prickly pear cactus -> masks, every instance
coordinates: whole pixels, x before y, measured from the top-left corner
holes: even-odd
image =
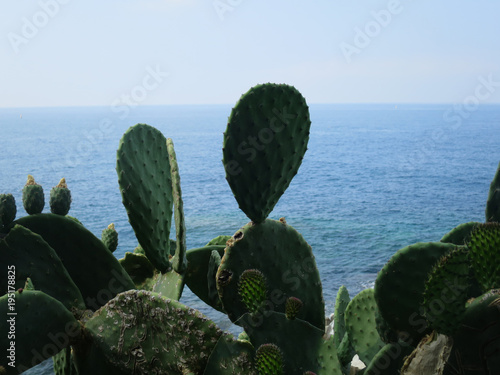
[[[117,232],[113,223],[111,223],[107,228],[102,231],[101,239],[104,244],[108,249],[110,251],[113,253],[117,248],[118,244],[118,232]]]
[[[497,171],[491,183],[489,192],[487,202],[485,213],[486,217],[486,222],[500,222],[500,163],[497,170]]]
[[[232,375],[236,374],[241,375],[260,375],[255,369],[254,363],[255,351],[250,342],[246,340],[235,340],[232,335],[226,333],[221,336],[210,357],[204,372],[203,375]]]
[[[30,215],[41,213],[44,207],[45,201],[44,194],[42,186],[38,185],[34,179],[32,175],[28,175],[28,179],[26,184],[23,189],[23,205],[26,212]]]
[[[64,178],[62,178],[59,183],[59,184],[52,188],[50,192],[50,198],[49,202],[52,213],[65,216],[69,212],[71,204],[71,193]]]
[[[310,122],[308,106],[302,95],[292,86],[269,83],[255,86],[242,96],[231,112],[224,135],[223,152],[223,162],[226,172],[226,178],[241,209],[253,222],[260,223],[265,220],[289,185],[299,168],[306,150],[309,137]]]
[[[171,268],[170,258],[170,234],[173,211],[172,180],[166,139],[160,131],[148,125],[142,124],[137,124],[126,131],[121,140],[117,153],[117,166],[118,180],[124,204],[132,227],[140,244],[151,262],[159,271],[165,272]]]
[[[482,223],[476,222],[469,222],[467,223],[461,224],[454,228],[449,232],[442,237],[440,241],[446,243],[451,243],[457,245],[466,245],[470,241],[470,237],[473,229]]]
[[[322,295],[321,280],[311,248],[300,234],[283,220],[277,221],[267,219],[264,223],[257,224],[252,222],[240,229],[229,242],[217,273],[217,286],[222,303],[230,319],[235,322],[243,315],[249,311],[242,298],[239,288],[240,279],[245,271],[249,269],[259,270],[265,279],[268,291],[274,291],[266,296],[265,309],[285,313],[286,298],[294,296],[303,302],[303,307],[298,314],[297,318],[307,321],[323,331],[325,327],[324,304]]]
[[[484,293],[491,289],[500,288],[500,270],[498,266],[500,263],[500,223],[492,223],[478,225],[471,235],[470,243],[468,244],[471,263],[475,276],[482,288]]]
[[[14,198],[12,194],[0,194],[0,231],[4,227],[6,227],[11,224],[14,220],[16,215],[17,210]]]

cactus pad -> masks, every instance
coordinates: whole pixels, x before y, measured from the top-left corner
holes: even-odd
[[[334,310],[334,343],[338,349],[344,337],[346,332],[345,321],[345,311],[350,301],[350,297],[347,289],[343,284],[339,289],[337,293],[335,305]]]
[[[465,311],[465,305],[468,298],[468,291],[470,287],[468,251],[464,248],[460,247],[446,255],[439,261],[431,272],[425,286],[423,305],[424,309],[424,315],[432,328],[438,332],[449,336],[453,335],[458,327],[463,318]]]
[[[487,200],[486,211],[485,209],[486,222],[500,222],[500,163],[495,175],[491,183]]]
[[[484,292],[496,288],[500,288],[500,223],[492,223],[480,224],[472,233],[469,245],[470,253],[469,251],[472,266],[475,276],[482,288]]]
[[[246,270],[241,274],[238,286],[238,293],[248,312],[253,313],[257,312],[263,305],[267,297],[267,290],[265,277],[261,271],[254,269]]]
[[[346,331],[352,345],[361,360],[366,364],[370,363],[373,358],[384,345],[380,337],[376,328],[375,315],[377,307],[375,301],[373,289],[366,289],[357,294],[350,302],[346,309],[345,314]]]
[[[213,322],[209,320],[196,310],[190,309],[178,302],[166,299],[150,292],[133,290],[121,294],[95,313],[85,326],[86,331],[91,337],[94,344],[114,367],[121,369],[123,373],[152,374],[177,374],[181,375],[190,373],[199,374],[203,372],[212,351],[215,347],[222,333]]]
[[[277,345],[271,344],[263,344],[257,349],[255,359],[256,367],[259,375],[284,375],[283,368],[284,368],[283,361],[283,357],[281,351]]]
[[[14,198],[12,194],[0,194],[0,230],[2,227],[6,227],[11,224],[14,220],[16,215],[17,210]]]
[[[53,187],[50,192],[50,198],[49,202],[52,213],[65,216],[69,212],[72,199],[71,198],[71,193],[67,186],[66,182],[64,178],[62,178],[57,186]]]
[[[403,248],[397,251],[379,273],[375,283],[375,297],[381,316],[397,334],[405,337],[409,336],[418,342],[428,331],[428,324],[422,315],[421,306],[425,285],[429,273],[440,258],[457,247],[456,245],[437,242],[429,243],[418,243]]]
[[[43,188],[35,182],[34,177],[28,174],[28,179],[26,184],[23,189],[23,205],[26,212],[30,215],[41,213],[44,207],[45,202]]]
[[[272,210],[298,170],[307,149],[310,125],[309,111],[305,99],[294,87],[282,84],[269,84],[256,85],[242,96],[231,112],[224,135],[223,152],[223,162],[226,172],[226,178],[241,209],[251,220],[257,223],[263,222]]]
[[[414,349],[413,347],[407,344],[395,343],[390,343],[381,348],[379,352],[374,356],[372,360],[367,366],[363,374],[364,375],[378,375],[382,374],[387,375],[399,375],[401,367],[403,366],[405,357],[411,354]]]
[[[475,227],[482,223],[476,222],[469,222],[467,223],[461,224],[456,227],[442,237],[440,241],[446,243],[451,243],[457,245],[464,245],[468,243],[470,239],[471,234]]]
[[[223,334],[219,340],[210,357],[204,372],[203,375],[209,375],[213,374],[222,375],[232,375],[236,374],[241,375],[259,375],[254,367],[254,349],[249,341],[235,340],[231,334]]]
[[[126,252],[124,258],[119,260],[120,265],[124,268],[134,283],[137,289],[147,289],[149,288],[144,284],[148,284],[148,280],[154,277],[155,273],[155,270],[153,266],[149,261],[145,255]]]
[[[110,251],[113,253],[117,248],[118,244],[118,232],[117,232],[113,223],[111,223],[107,228],[102,231],[101,239],[104,244],[108,249]]]
[[[170,241],[169,237],[173,211],[172,182],[166,139],[160,131],[148,125],[142,124],[137,124],[126,131],[121,140],[117,153],[117,167],[118,179],[123,200],[130,222],[138,240],[152,264],[163,273],[170,268]]]
[[[216,245],[226,246],[226,242],[233,236],[225,235],[221,235],[216,237],[207,243],[205,246],[209,246]]]
[[[322,294],[321,282],[311,247],[295,229],[283,221],[276,221],[268,219],[261,224],[249,223],[238,231],[229,242],[217,274],[217,286],[222,303],[230,319],[234,322],[248,311],[246,307],[239,297],[239,290],[238,286],[241,274],[248,269],[258,269],[265,275],[267,288],[270,292],[269,297],[266,301],[266,308],[284,313],[285,309],[286,298],[293,296],[300,299],[304,304],[301,314],[302,319],[307,321],[324,331],[325,326],[324,304]],[[275,272],[282,269],[284,272]]]

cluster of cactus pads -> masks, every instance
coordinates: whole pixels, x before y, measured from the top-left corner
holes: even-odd
[[[74,218],[67,216],[72,198],[64,179],[50,193],[51,213],[42,213],[44,202],[43,188],[30,176],[23,192],[23,203],[28,216],[16,220],[16,206],[12,194],[0,195],[0,265],[15,265],[14,273],[0,272],[0,285],[7,286],[0,298],[0,314],[15,313],[15,341],[6,334],[0,335],[0,353],[14,353],[14,359],[1,355],[0,374],[18,374],[52,356],[56,375],[137,374],[348,375],[357,369],[350,367],[355,354],[366,365],[363,374],[500,374],[500,293],[496,292],[500,282],[500,172],[495,176],[486,207],[487,224],[468,223],[456,228],[437,243],[420,243],[399,250],[380,272],[374,289],[366,289],[351,299],[345,286],[339,289],[335,306],[333,336],[327,333],[321,282],[311,246],[284,218],[274,220],[267,218],[299,169],[307,147],[311,122],[305,98],[293,87],[282,84],[265,84],[252,87],[233,108],[224,134],[223,157],[226,178],[240,207],[250,220],[231,236],[221,235],[199,248],[187,250],[180,176],[173,142],[152,126],[139,123],[127,130],[119,144],[116,169],[124,206],[140,245],[118,261],[112,254],[119,242],[113,223],[103,231],[101,241]],[[236,339],[200,313],[179,302],[185,284],[207,305],[225,314],[244,331]],[[12,324],[2,318],[1,332],[8,332]],[[171,239],[172,220],[175,224],[175,239]]]

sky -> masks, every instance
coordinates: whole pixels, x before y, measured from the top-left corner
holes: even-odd
[[[48,0],[29,1],[3,0],[0,16],[0,107],[88,106],[149,105],[204,104],[232,104],[252,86],[263,82],[286,83],[295,86],[310,103],[456,103],[476,101],[480,103],[500,103],[500,1],[490,0],[384,0],[380,1],[324,0]]]

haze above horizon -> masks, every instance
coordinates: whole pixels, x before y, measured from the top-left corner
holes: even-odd
[[[77,2],[70,0],[42,0],[26,3],[9,0],[4,3],[0,19],[0,107],[118,106],[201,104],[232,104],[253,85],[266,82],[293,84],[312,103],[459,103],[471,107],[481,104],[500,103],[500,24],[497,20],[500,4],[485,0],[473,2],[444,0],[437,3],[406,0],[372,1],[360,3],[343,0],[317,0],[313,2],[302,0],[249,1],[243,0],[119,0]]]

